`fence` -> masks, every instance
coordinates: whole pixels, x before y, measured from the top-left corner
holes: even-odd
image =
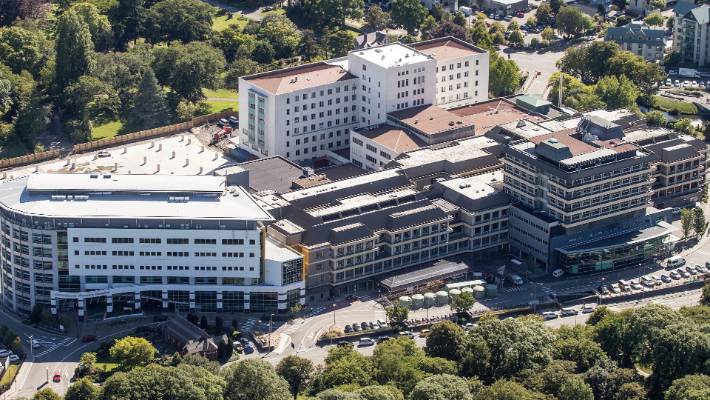
[[[235,115],[234,111],[229,110],[218,113],[197,117],[189,121],[180,123],[127,134],[74,145],[71,150],[71,154],[79,154],[100,149],[118,146],[147,139],[160,137],[186,131],[192,128],[230,116]],[[0,169],[6,169],[40,162],[58,158],[62,156],[61,150],[50,150],[42,152],[11,158],[0,160]]]

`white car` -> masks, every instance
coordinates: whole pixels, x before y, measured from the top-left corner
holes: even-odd
[[[631,288],[634,290],[643,290],[643,287],[638,282],[634,282],[631,284]]]
[[[557,319],[559,316],[557,312],[549,311],[547,312],[543,312],[542,315],[545,320]]]
[[[19,356],[15,355],[16,354],[11,354],[9,357],[10,362],[12,363],[16,363],[20,361],[20,360]]]
[[[682,278],[690,278],[691,275],[686,271],[682,270],[679,271],[679,272]]]
[[[676,270],[677,271],[673,271],[670,273],[670,277],[675,280],[678,280],[682,278],[681,274]]]
[[[0,352],[0,357],[8,357],[11,353],[10,351],[5,349],[1,349]]]
[[[582,313],[592,313],[595,309],[596,308],[592,305],[585,305],[587,304],[583,305],[582,310],[581,308]]]
[[[610,292],[616,294],[621,292],[621,290],[618,283],[613,283],[615,284],[611,284],[609,287]]]
[[[670,78],[666,80],[665,83],[668,86],[672,86],[672,81]]]
[[[570,308],[562,308],[561,313],[560,311],[561,316],[569,316],[576,315],[580,312],[577,309],[569,307]]]
[[[358,347],[364,347],[371,346],[375,345],[375,340],[372,339],[367,337],[364,337],[360,339],[358,343]]]

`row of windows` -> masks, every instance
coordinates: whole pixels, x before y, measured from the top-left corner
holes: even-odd
[[[203,238],[197,238],[192,241],[197,245],[217,245],[217,239]],[[162,244],[162,239],[160,238],[139,238],[139,244]],[[166,244],[189,244],[189,239],[185,238],[166,238]],[[244,239],[222,239],[221,241],[222,245],[244,245]],[[100,237],[84,237],[84,243],[107,243],[107,239]],[[111,242],[115,244],[129,244],[134,243],[134,238],[112,238]],[[80,238],[74,237],[72,242],[78,243]],[[250,239],[248,244],[254,245],[256,240]],[[307,138],[305,140],[307,144]]]

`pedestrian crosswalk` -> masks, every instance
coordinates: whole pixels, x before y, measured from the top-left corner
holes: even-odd
[[[507,288],[502,291],[505,293],[510,293],[527,291],[529,290],[528,288],[521,286],[516,286],[518,287]]]
[[[36,358],[40,358],[52,352],[61,347],[66,347],[74,344],[78,339],[68,337],[56,343],[53,343],[44,348],[40,349],[40,352],[35,352],[34,355]]]

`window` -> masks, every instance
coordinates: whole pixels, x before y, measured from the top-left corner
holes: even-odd
[[[222,245],[242,245],[244,244],[244,240],[242,239],[222,239]]]
[[[159,244],[161,243],[161,239],[159,238],[140,238],[139,241],[139,243],[144,244]]]
[[[185,238],[167,238],[166,241],[167,244],[189,244],[189,239]]]
[[[99,238],[89,237],[85,237],[84,240],[85,243],[106,243],[106,238]]]
[[[216,239],[194,239],[194,244],[199,245],[215,245],[216,243]]]
[[[134,239],[132,238],[112,238],[112,243],[117,244],[121,244],[134,243]]]

